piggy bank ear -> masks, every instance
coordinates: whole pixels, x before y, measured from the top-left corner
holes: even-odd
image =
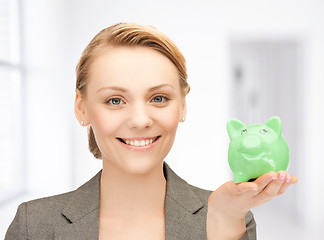
[[[234,119],[233,120],[229,120],[227,123],[227,131],[230,138],[232,141],[232,138],[236,132],[243,128],[245,125],[245,124],[238,120]]]
[[[280,119],[281,118],[274,116],[276,117],[273,117],[267,120],[268,121],[264,124],[274,130],[278,135],[279,136],[281,135],[282,129],[282,123]]]

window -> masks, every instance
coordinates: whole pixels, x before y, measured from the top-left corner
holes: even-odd
[[[23,192],[24,173],[23,164],[23,129],[22,125],[23,121],[22,106],[23,101],[22,94],[22,68],[20,60],[19,13],[18,4],[18,0],[0,0],[0,204]]]

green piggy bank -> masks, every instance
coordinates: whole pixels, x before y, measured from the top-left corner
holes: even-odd
[[[244,182],[255,179],[264,174],[271,171],[277,172],[281,170],[287,171],[289,163],[289,148],[287,143],[281,134],[282,130],[282,124],[280,118],[276,117],[272,117],[264,124],[245,125],[245,124],[238,120],[231,120],[227,122],[227,129],[230,139],[230,143],[228,153],[228,161],[233,174],[233,182]]]

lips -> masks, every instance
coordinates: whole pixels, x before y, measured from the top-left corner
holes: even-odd
[[[158,140],[161,136],[159,135],[160,136],[153,137],[149,137],[131,138],[121,138],[117,137],[118,140],[123,143],[130,146],[138,147],[142,147],[147,146],[153,143]]]
[[[153,148],[158,144],[159,140],[161,137],[161,135],[154,137],[148,137],[130,138],[123,138],[117,137],[117,138],[124,148],[125,148],[132,151],[139,152],[145,152],[152,149]]]

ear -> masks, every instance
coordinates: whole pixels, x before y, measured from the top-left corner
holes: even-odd
[[[240,121],[236,119],[232,119],[227,122],[227,131],[230,138],[232,141],[232,138],[236,132],[243,128],[246,125]]]
[[[83,126],[87,126],[89,123],[87,116],[85,112],[85,103],[80,92],[78,91],[76,91],[75,101],[74,105],[74,109],[75,115],[79,123],[81,123],[82,120],[84,122]]]
[[[278,117],[275,116],[271,118],[267,120],[268,121],[264,124],[274,130],[278,135],[279,136],[281,136],[282,128],[282,123],[279,117]]]
[[[180,118],[179,122],[185,122],[182,120],[183,118],[186,119],[187,109],[187,107],[185,98],[184,96],[182,103]]]

